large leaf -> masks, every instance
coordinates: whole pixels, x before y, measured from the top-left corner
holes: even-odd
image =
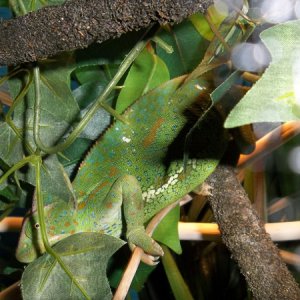
[[[299,120],[300,116],[300,91],[299,87],[300,77],[300,38],[300,21],[296,20],[275,26],[261,33],[261,38],[271,53],[272,58],[272,62],[261,78],[242,99],[236,107],[232,110],[225,123],[225,127],[229,128],[256,122],[282,122],[292,120]]]
[[[125,57],[134,46],[140,39],[143,35],[143,31],[133,31],[123,35],[117,39],[109,40],[101,44],[95,43],[90,46],[86,49],[79,50],[75,51],[77,64],[78,67],[93,66],[101,66],[105,68],[109,72],[113,71],[115,65],[119,65]]]
[[[77,103],[70,90],[70,75],[74,68],[74,60],[70,54],[56,57],[52,63],[44,62],[40,63],[41,74],[40,72],[41,108],[40,136],[43,143],[49,146],[55,144],[67,131],[72,125],[74,121],[79,115],[79,108]],[[5,122],[1,124],[2,129],[1,133],[2,141],[0,145],[0,158],[9,166],[11,166],[22,158],[28,155],[28,149],[23,145],[26,144],[31,146],[33,152],[36,148],[32,133],[33,123],[33,114],[35,98],[34,87],[31,85],[25,99],[23,99],[15,109],[13,116],[13,121],[16,126],[23,135],[20,139],[16,134]],[[42,190],[66,200],[70,199],[70,195],[66,186],[61,166],[56,158],[50,157],[45,162],[42,172]],[[16,97],[23,86],[23,77],[14,77],[9,81],[11,93],[14,98]],[[30,168],[26,175],[22,173],[18,173],[18,178],[34,184],[34,170]]]
[[[106,274],[107,265],[109,259],[125,242],[119,239],[109,236],[91,232],[89,233],[78,233],[67,238],[56,244],[53,248],[60,256],[72,273],[74,277],[87,292],[91,299],[111,299],[112,296]],[[30,264],[25,270],[22,277],[21,284],[22,293],[24,300],[47,299],[85,299],[78,289],[62,269],[55,259],[46,253],[42,256]]]
[[[77,103],[71,92],[70,85],[70,75],[75,67],[73,56],[68,54],[57,57],[50,63],[44,62],[40,64],[40,78],[41,110],[40,135],[43,143],[49,146],[57,142],[70,127],[79,113],[79,108]],[[35,100],[35,88],[31,85],[25,99],[17,106],[14,112],[14,123],[20,128],[26,131],[26,141],[31,144],[34,149],[35,145],[32,138],[33,112]],[[22,86],[22,80],[16,77],[9,81],[12,95],[14,97],[18,94]]]
[[[0,148],[0,156],[3,161],[9,166],[18,161],[22,158],[23,154],[23,146],[21,140],[17,137],[15,133],[7,123],[3,122],[0,125],[0,141],[1,139]]]
[[[214,38],[214,33],[211,28],[210,25],[204,15],[200,13],[197,13],[189,17],[189,19],[192,23],[201,36],[210,41]],[[216,6],[209,6],[208,11],[211,21],[217,29],[220,26],[221,22],[225,19],[226,15],[221,14],[215,7]]]
[[[9,5],[8,0],[0,0],[0,7],[7,7]]]
[[[177,206],[169,212],[159,224],[153,234],[153,237],[155,240],[164,244],[173,250],[176,253],[181,255],[182,251],[179,238],[178,228],[178,224],[180,217],[180,208],[181,207]]]
[[[150,50],[144,49],[135,61],[131,68],[125,81],[124,86],[121,91],[117,100],[116,110],[121,113],[138,98],[146,93],[150,90],[158,86],[166,81],[170,78],[168,69],[163,61],[156,55]]]

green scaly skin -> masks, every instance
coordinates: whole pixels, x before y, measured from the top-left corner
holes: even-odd
[[[214,110],[202,123],[202,127],[197,129],[193,135],[192,144],[188,146],[189,152],[189,158],[184,171],[183,156],[184,140],[187,133],[187,111],[204,91],[205,83],[199,79],[183,84],[184,76],[167,82],[164,86],[154,90],[142,97],[123,114],[128,124],[117,121],[106,132],[94,146],[81,165],[73,184],[77,202],[66,203],[59,199],[52,199],[52,203],[45,207],[46,226],[49,239],[51,245],[72,234],[79,232],[99,232],[119,237],[125,231],[128,242],[143,248],[145,252],[154,255],[163,255],[162,248],[145,233],[144,225],[153,216],[163,208],[179,199],[202,183],[214,170],[223,153],[225,146],[225,138],[220,119]],[[37,219],[36,212],[25,221],[17,251],[17,258],[23,262],[30,262],[40,255],[44,250],[39,231],[36,227]],[[125,229],[122,220],[122,208],[126,224]]]

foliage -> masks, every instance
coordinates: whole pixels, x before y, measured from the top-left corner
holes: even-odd
[[[262,77],[231,112],[226,121],[225,126],[229,128],[251,123],[260,122],[281,122],[293,120],[299,120],[300,115],[299,104],[299,90],[298,86],[299,76],[299,61],[298,54],[300,50],[299,40],[294,38],[299,35],[299,20],[296,20],[274,26],[267,30],[261,33],[261,38],[271,53],[272,61],[270,65]]]
[[[106,271],[108,261],[112,254],[121,247],[125,243],[118,239],[97,233],[79,233],[71,236],[56,244],[53,248],[63,259],[66,264],[70,269],[76,278],[79,278],[82,285],[85,289],[90,297],[94,299],[97,295],[101,295],[101,299],[111,299],[111,293],[108,281],[106,279]],[[82,296],[80,292],[66,274],[60,267],[56,260],[47,253],[36,260],[26,268],[22,278],[22,293],[24,299],[56,299],[58,295],[64,295],[73,299],[81,298]]]

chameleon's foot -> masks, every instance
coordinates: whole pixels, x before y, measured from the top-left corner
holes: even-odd
[[[145,231],[144,227],[140,226],[132,230],[127,233],[127,239],[130,247],[133,248],[132,245],[137,246],[143,249],[145,253],[152,255],[153,259],[152,261],[156,261],[156,257],[158,256],[162,256],[165,254],[159,244],[152,239]]]

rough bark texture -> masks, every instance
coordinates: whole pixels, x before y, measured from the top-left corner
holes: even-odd
[[[0,23],[0,65],[9,65],[35,61],[38,59],[51,56],[62,51],[84,48],[96,41],[101,42],[111,38],[119,37],[121,34],[146,27],[155,22],[162,24],[167,23],[176,23],[181,21],[188,16],[198,11],[205,12],[213,0],[152,0],[68,0],[64,5],[47,7],[20,17]]]
[[[253,294],[256,299],[265,300],[283,300],[287,299],[292,300],[300,299],[300,290],[298,285],[279,256],[279,251],[273,243],[270,237],[266,232],[262,223],[253,209],[249,200],[245,192],[236,177],[233,168],[226,166],[221,166],[205,181],[212,187],[212,194],[209,199],[216,221],[219,225],[222,235],[222,239],[231,252],[233,257],[238,263],[242,273],[243,273]]]

